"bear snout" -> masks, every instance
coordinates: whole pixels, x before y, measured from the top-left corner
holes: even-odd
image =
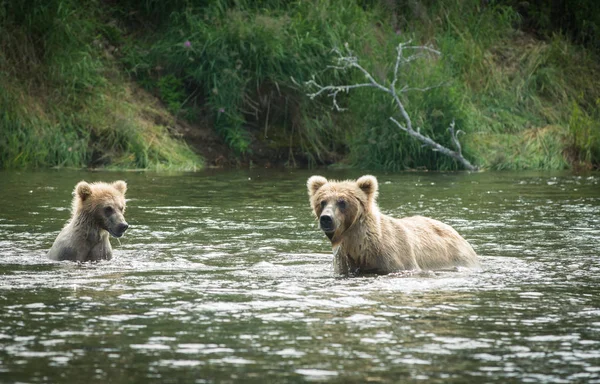
[[[113,234],[116,237],[121,237],[128,228],[129,227],[128,223],[124,222],[117,225],[116,229]]]
[[[329,215],[325,214],[324,214],[320,216],[320,221],[319,219],[321,229],[327,234],[327,233],[331,233],[335,231],[335,223],[333,217]]]

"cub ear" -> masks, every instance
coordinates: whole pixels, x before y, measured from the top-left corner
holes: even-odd
[[[92,190],[90,184],[84,181],[81,181],[76,185],[75,190],[76,195],[83,201],[85,201],[88,197],[92,195]]]
[[[126,193],[127,189],[127,185],[125,181],[119,180],[120,181],[113,182],[112,185],[116,190],[120,192],[124,195]]]
[[[311,197],[324,185],[328,182],[327,179],[321,176],[312,176],[307,180],[308,193]]]
[[[375,201],[377,197],[378,193],[378,181],[374,176],[370,175],[364,175],[357,180],[357,185],[367,196],[369,203],[371,203]]]

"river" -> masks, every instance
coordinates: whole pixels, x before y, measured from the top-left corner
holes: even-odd
[[[332,170],[257,170],[184,173],[51,171],[0,172],[0,382],[45,383],[307,382],[568,383],[573,382],[600,383],[600,174],[560,173],[374,173],[380,181],[380,210],[393,216],[424,215],[449,223],[468,240],[481,257],[482,270],[391,276],[340,277],[333,274],[331,248],[311,215],[305,180],[313,173],[340,179],[360,177],[360,171]],[[52,262],[44,256],[69,216],[71,193],[77,181],[113,181],[119,179],[128,181],[126,218],[131,227],[121,239],[112,239],[114,260],[96,263]]]

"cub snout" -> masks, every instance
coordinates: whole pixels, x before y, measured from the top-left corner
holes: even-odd
[[[118,224],[112,234],[115,237],[121,237],[129,227],[128,223],[124,222],[119,224]]]

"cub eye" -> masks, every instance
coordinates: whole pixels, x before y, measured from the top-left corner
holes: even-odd
[[[346,204],[347,204],[345,200],[339,200],[337,203],[340,209],[344,209],[346,208]]]
[[[112,207],[108,206],[104,208],[104,212],[106,216],[110,216],[114,211]]]
[[[320,205],[322,209],[326,206],[326,201],[324,200],[322,201],[321,201]]]

